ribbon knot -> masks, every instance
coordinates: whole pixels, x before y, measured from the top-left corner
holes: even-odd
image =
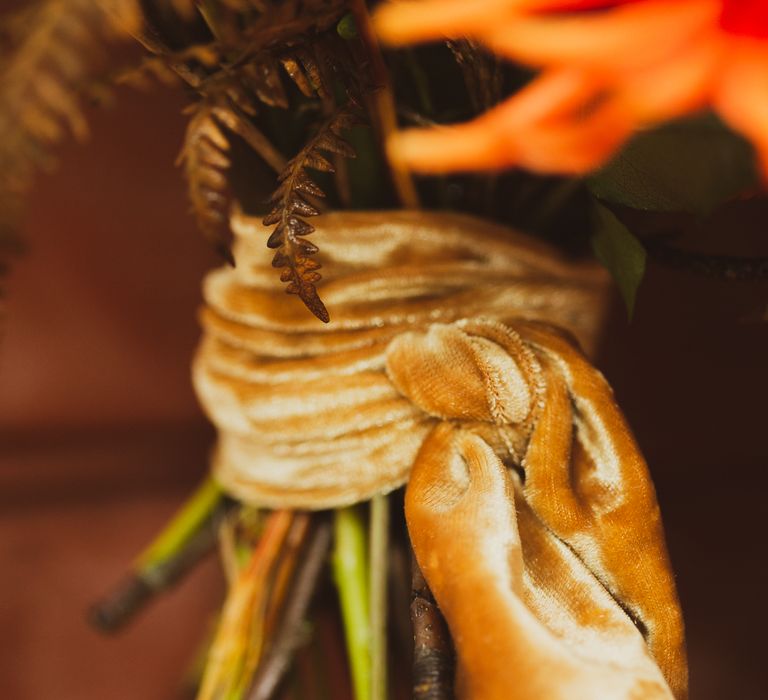
[[[387,350],[387,373],[398,390],[428,414],[442,419],[480,421],[501,425],[524,423],[530,416],[540,393],[540,367],[533,354],[514,331],[495,321],[465,321],[452,324],[433,324],[424,332],[405,332],[393,339]]]

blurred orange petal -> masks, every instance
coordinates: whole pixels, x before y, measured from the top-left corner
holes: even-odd
[[[381,8],[377,19],[383,38],[401,43],[443,36],[472,36],[503,56],[544,70],[523,90],[472,123],[428,134],[416,130],[392,142],[392,153],[422,171],[476,170],[514,165],[559,172],[577,172],[597,166],[635,130],[712,106],[737,130],[753,141],[761,155],[768,181],[768,12],[763,2],[738,3],[734,0],[487,0],[427,0],[423,2],[400,2]]]
[[[438,127],[427,129],[410,129],[395,134],[388,140],[388,155],[393,162],[402,163],[410,169],[423,172],[442,173],[458,170],[468,171],[496,169],[513,165],[516,160],[515,154],[509,150],[509,145],[499,141],[497,134],[484,127],[479,120],[467,124],[449,127]]]
[[[458,170],[469,171],[517,166],[536,171],[566,174],[580,173],[601,165],[631,132],[635,124],[616,103],[606,103],[580,119],[558,118],[512,123],[506,118],[510,106],[504,105],[469,123],[451,127],[408,130],[394,136],[389,143],[389,156],[417,171],[438,173]]]
[[[603,164],[628,137],[637,126],[616,103],[607,103],[596,110],[587,118],[580,121],[566,120],[559,123],[544,125],[528,131],[523,130],[518,134],[517,165],[536,172],[574,175],[595,169]]]
[[[502,122],[510,129],[517,128],[526,124],[571,114],[593,100],[603,90],[603,83],[596,79],[594,75],[581,69],[563,68],[555,68],[545,72],[501,105],[487,112],[487,119]]]
[[[727,64],[721,75],[713,100],[715,108],[728,123],[751,140],[757,148],[761,163],[764,179],[768,182],[768,44],[754,40],[744,40],[733,43]]]
[[[593,97],[599,88],[589,76],[582,71],[566,69],[548,72],[501,105],[468,124],[430,129],[411,129],[395,135],[389,142],[389,154],[392,159],[418,171],[443,172],[454,170],[471,170],[492,169],[516,165],[518,161],[516,132],[540,121],[561,117],[563,113],[575,109]]]
[[[418,1],[410,0],[383,4],[373,17],[374,26],[382,40],[391,44],[403,44],[429,40],[451,35],[463,35],[478,31],[487,26],[489,19],[498,21],[500,17],[532,3],[526,0],[482,0],[471,2],[464,0],[432,0]]]
[[[618,98],[639,121],[646,123],[674,118],[706,107],[714,84],[723,49],[723,41],[716,35],[711,34],[696,40],[668,60],[658,62],[648,68],[628,74],[617,90]]]
[[[481,36],[482,40],[497,53],[533,65],[565,64],[578,66],[589,65],[611,72],[659,60],[711,26],[718,16],[719,3],[714,0],[683,0],[671,3],[666,0],[650,0],[645,2],[621,6],[602,12],[562,15],[537,15],[516,17],[509,23],[498,22],[498,18],[487,18],[487,28]]]

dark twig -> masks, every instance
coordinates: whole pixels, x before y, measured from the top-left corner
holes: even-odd
[[[135,572],[130,574],[111,592],[103,599],[92,606],[88,614],[89,622],[103,632],[115,632],[123,626],[157,594],[177,582],[214,548],[217,540],[215,528],[205,527],[190,539],[185,548],[173,558],[149,571]]]
[[[413,700],[449,700],[454,697],[453,686],[454,655],[448,630],[415,558],[412,556],[412,598],[410,610],[414,639],[413,674]]]
[[[655,262],[668,267],[687,271],[706,276],[735,281],[768,280],[768,257],[745,257],[712,255],[685,250],[671,246],[663,242],[644,239],[643,244],[649,255]]]
[[[407,541],[403,542],[395,535],[390,546],[388,567],[391,608],[391,618],[393,642],[390,647],[397,652],[398,657],[410,661],[413,657],[413,635],[409,612],[411,597],[411,564],[410,547]]]
[[[151,600],[159,593],[171,587],[178,582],[215,548],[218,536],[218,522],[232,503],[226,499],[221,499],[214,509],[209,513],[196,531],[192,533],[177,550],[165,558],[150,565],[137,567],[111,592],[101,600],[92,605],[88,612],[88,620],[97,629],[106,633],[116,632],[128,622]]]
[[[301,562],[296,572],[294,584],[288,594],[285,610],[271,646],[255,675],[247,700],[267,700],[271,698],[289,667],[295,651],[302,641],[302,628],[305,622],[306,613],[328,553],[331,541],[331,523],[324,519],[316,525],[311,535]]]

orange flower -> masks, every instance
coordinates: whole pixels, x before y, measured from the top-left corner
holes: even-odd
[[[382,7],[374,19],[381,38],[391,44],[403,44],[449,36],[468,36],[503,56],[541,70],[530,84],[497,107],[465,125],[399,132],[390,142],[391,156],[417,170],[434,172],[491,169],[515,165],[542,172],[581,173],[603,164],[636,129],[710,107],[755,145],[768,178],[768,1],[756,0],[398,0]]]

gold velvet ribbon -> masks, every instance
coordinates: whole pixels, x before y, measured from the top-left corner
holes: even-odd
[[[406,515],[416,557],[448,623],[457,646],[462,694],[474,698],[664,698],[685,696],[687,683],[682,622],[666,553],[658,507],[646,466],[604,379],[565,338],[547,328],[526,323],[508,327],[485,322],[438,328],[398,339],[398,365],[409,379],[397,383],[426,410],[446,418],[427,437],[416,459],[406,493]],[[470,381],[478,366],[484,374],[499,346],[526,366],[534,356],[543,375],[528,383],[527,393],[510,384],[488,387],[485,421],[509,420],[509,415],[534,422],[522,464],[509,470],[477,429],[455,422],[470,410],[477,415],[483,401],[463,401],[453,413],[446,413],[446,397]],[[430,381],[426,388],[417,375],[439,377],[449,359],[458,357],[456,346],[476,346],[479,338],[496,344],[482,348],[474,369],[458,363],[449,383]],[[523,408],[519,396],[530,396]]]
[[[234,496],[256,505],[285,508],[329,508],[365,499],[407,483],[406,514],[415,554],[450,628],[457,649],[459,694],[469,698],[598,698],[630,700],[685,697],[687,681],[682,623],[653,487],[644,461],[605,381],[576,347],[593,345],[600,318],[605,275],[591,267],[568,264],[549,250],[499,226],[462,216],[404,212],[330,214],[320,218],[315,240],[325,257],[326,284],[320,289],[333,319],[326,327],[307,315],[298,301],[283,294],[274,280],[260,225],[242,217],[235,220],[237,269],[215,271],[205,280],[205,335],[193,372],[200,400],[220,431],[213,467],[218,479]]]

